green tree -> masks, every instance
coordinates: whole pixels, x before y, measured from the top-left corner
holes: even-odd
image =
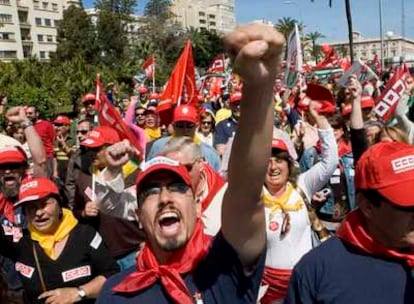
[[[96,27],[100,58],[101,62],[112,67],[116,67],[121,62],[125,60],[125,57],[128,53],[129,44],[128,37],[128,25],[132,19],[130,15],[133,13],[137,2],[136,0],[98,0],[95,4],[98,15]]]
[[[172,3],[171,0],[149,0],[145,6],[144,11],[144,15],[148,18],[155,18],[159,20],[159,21],[162,20],[166,21],[170,19],[172,17],[171,8]]]
[[[63,12],[63,19],[60,21],[57,32],[57,41],[58,43],[57,48],[52,60],[56,62],[67,61],[79,56],[83,58],[88,62],[95,62],[98,52],[95,29],[90,18],[83,9],[84,8],[73,5]]]
[[[306,40],[311,41],[312,47],[312,55],[314,58],[316,63],[318,63],[319,59],[320,49],[320,47],[318,51],[317,46],[317,40],[326,37],[321,33],[316,31],[314,32],[308,33],[305,37]]]
[[[284,59],[286,60],[287,58],[287,53],[288,47],[287,43],[289,35],[294,29],[295,24],[297,24],[299,32],[302,32],[305,26],[304,27],[303,23],[293,18],[289,17],[284,17],[280,19],[279,18],[275,26],[276,30],[280,32],[284,37],[286,42]]]

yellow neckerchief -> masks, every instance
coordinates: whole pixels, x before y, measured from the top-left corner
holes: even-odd
[[[152,141],[161,137],[161,128],[157,127],[159,128],[145,128],[144,131],[147,141]]]
[[[192,139],[193,139],[193,142],[199,145],[202,143],[201,139],[199,138],[197,134],[195,134]],[[176,137],[176,135],[174,134],[171,136]]]
[[[56,260],[54,249],[55,244],[60,241],[67,237],[77,224],[78,222],[76,218],[74,217],[72,212],[68,209],[62,208],[63,216],[60,222],[59,226],[53,235],[45,234],[36,230],[29,222],[28,228],[30,233],[31,239],[38,242],[40,246],[44,251],[51,259]]]
[[[297,211],[303,208],[303,203],[302,199],[298,199],[295,204],[289,204],[289,199],[295,188],[289,183],[287,183],[286,188],[284,192],[281,196],[277,198],[273,196],[264,188],[263,198],[265,206],[270,209],[270,214],[273,216],[278,210],[282,210],[283,212],[292,211]]]

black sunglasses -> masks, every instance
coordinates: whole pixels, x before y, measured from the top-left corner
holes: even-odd
[[[27,167],[26,166],[24,163],[7,163],[3,164],[0,164],[0,171],[4,171],[8,170],[12,171],[23,170]]]
[[[55,123],[54,126],[59,127],[65,126],[63,124]]]
[[[204,125],[212,125],[212,122],[210,121],[202,121],[201,123]]]
[[[86,134],[90,131],[87,130],[77,130],[76,133],[79,134],[85,135]]]

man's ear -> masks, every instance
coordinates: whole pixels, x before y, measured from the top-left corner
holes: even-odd
[[[140,219],[141,214],[141,210],[140,208],[136,208],[135,211],[134,216],[135,214],[135,219],[137,222],[139,226],[139,229],[143,229]]]
[[[364,215],[367,219],[371,219],[373,216],[374,209],[375,207],[362,193],[358,192],[356,194],[356,200],[357,198],[359,208]]]
[[[196,197],[195,200],[196,206],[196,210],[197,218],[201,218],[202,214],[202,208],[201,199],[198,197]]]

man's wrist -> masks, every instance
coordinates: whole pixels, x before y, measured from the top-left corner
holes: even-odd
[[[23,128],[23,130],[24,130],[29,127],[32,126],[33,126],[33,125],[32,121],[28,120],[24,120],[26,121],[22,121],[20,124],[21,128]]]

